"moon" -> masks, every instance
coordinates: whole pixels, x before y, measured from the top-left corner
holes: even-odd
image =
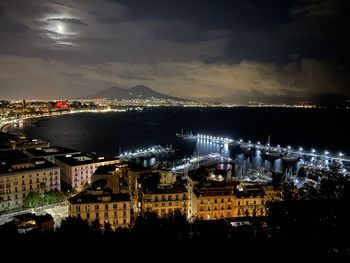
[[[64,34],[65,33],[65,29],[64,24],[63,26],[60,22],[59,24],[57,24],[56,28],[56,32],[60,34]]]

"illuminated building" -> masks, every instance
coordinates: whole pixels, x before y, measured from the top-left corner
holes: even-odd
[[[188,191],[182,182],[176,182],[176,176],[169,170],[163,170],[157,170],[146,179],[142,181],[142,212],[151,211],[155,212],[159,216],[163,216],[172,213],[176,210],[180,211],[186,215],[189,218],[191,210],[190,211],[189,193]],[[153,180],[154,177],[158,175],[159,173],[159,181],[154,184],[149,182]]]
[[[92,222],[97,219],[102,227],[103,225],[109,223],[114,230],[119,227],[129,227],[131,220],[131,204],[130,195],[127,193],[121,193],[117,194],[105,192],[101,190],[96,190],[92,191],[88,190],[80,193],[68,199],[69,205],[69,215],[73,217],[79,217],[90,222]]]
[[[62,101],[58,101],[57,103],[56,101],[55,107],[61,109],[65,109],[69,108],[68,104]]]
[[[158,214],[158,216],[162,216],[174,212],[175,210],[179,210],[182,212],[188,217],[189,215],[189,194],[187,190],[182,183],[175,183],[172,187],[166,188],[159,188],[151,190],[150,189],[142,191],[142,208],[143,212],[148,211],[152,211]]]
[[[190,193],[191,204],[192,208],[192,216],[196,218],[207,220],[225,218],[231,218],[249,216],[265,216],[267,212],[266,209],[266,205],[268,201],[277,201],[282,200],[281,189],[268,185],[260,185],[256,184],[246,185],[242,185],[237,181],[233,181],[229,178],[220,177],[220,175],[198,176],[190,176],[187,178],[188,182],[187,187]]]
[[[60,169],[55,165],[42,158],[32,158],[34,159],[9,160],[11,161],[1,160],[0,177],[0,212],[21,208],[23,204],[23,200],[29,193],[34,192],[39,194],[45,191],[56,190],[60,190]]]
[[[91,184],[91,178],[94,173],[99,166],[115,164],[119,163],[119,159],[103,157],[82,155],[81,153],[76,155],[72,155],[58,156],[55,159],[55,163],[61,168],[62,174],[62,179],[70,185],[77,191],[81,191],[84,189],[84,185]]]

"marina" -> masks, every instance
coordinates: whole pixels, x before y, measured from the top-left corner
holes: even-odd
[[[269,143],[263,144],[259,141],[255,143],[251,141],[244,142],[242,139],[238,140],[234,140],[230,138],[226,138],[215,136],[201,134],[197,134],[196,138],[204,143],[210,143],[222,145],[227,145],[231,149],[239,149],[243,152],[247,153],[256,150],[260,150],[264,155],[273,159],[278,159],[280,158],[285,161],[296,161],[301,158],[306,157],[320,157],[328,159],[337,159],[343,162],[350,162],[350,157],[339,151],[337,154],[331,153],[326,150],[322,152],[316,151],[315,149],[307,150],[301,147],[297,148],[293,148],[289,145],[285,147],[283,147],[280,145],[273,146]]]

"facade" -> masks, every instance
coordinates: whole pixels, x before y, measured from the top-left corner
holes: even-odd
[[[55,158],[55,162],[61,169],[62,175],[62,179],[70,185],[74,189],[79,192],[83,190],[85,184],[91,184],[92,180],[92,176],[98,167],[108,165],[115,164],[119,164],[119,159],[113,158],[111,159],[103,157],[82,155],[81,153],[77,155],[71,155],[59,156]]]
[[[197,218],[206,220],[213,219],[228,218],[233,217],[233,206],[234,202],[233,189],[233,184],[229,185],[209,185],[205,187],[201,188],[195,188],[192,195],[192,205],[193,207],[192,212],[192,216]]]
[[[179,211],[183,212],[188,218],[190,214],[190,209],[189,194],[186,188],[180,183],[176,183],[171,187],[152,190],[147,191],[146,189],[142,191],[142,212],[150,211],[154,211],[158,216],[163,216],[172,213],[176,210],[181,210]]]
[[[149,211],[153,211],[159,216],[164,216],[172,213],[176,210],[183,212],[188,218],[191,212],[190,208],[189,195],[188,191],[182,182],[176,182],[176,177],[169,169],[165,169],[161,168],[161,169],[155,171],[151,174],[146,179],[142,181],[141,200],[141,207],[143,212]]]
[[[236,191],[235,196],[233,208],[233,217],[256,216],[267,216],[267,208],[266,206],[267,202],[276,201],[282,201],[282,194],[281,189],[275,187],[270,185],[246,185],[241,188],[240,187],[241,191]]]
[[[114,194],[101,191],[84,191],[68,199],[69,205],[69,215],[73,217],[80,217],[84,220],[89,220],[87,221],[92,222],[97,219],[102,227],[105,223],[109,223],[113,229],[120,227],[128,227],[131,222],[131,202],[129,193],[124,193]]]
[[[60,190],[60,169],[55,165],[42,158],[36,158],[32,159],[25,159],[14,161],[10,161],[2,160],[0,171],[0,212],[21,208],[23,204],[23,200],[29,193],[34,192],[40,193],[43,191]]]
[[[265,216],[267,213],[267,202],[272,201],[278,201],[282,200],[282,194],[281,189],[268,185],[259,185],[255,184],[247,185],[243,185],[238,182],[232,181],[225,181],[221,176],[220,178],[210,175],[206,177],[198,178],[189,176],[188,179],[187,187],[190,193],[190,200],[192,208],[192,212],[191,216],[195,218],[206,220],[226,218],[234,218],[250,216]]]

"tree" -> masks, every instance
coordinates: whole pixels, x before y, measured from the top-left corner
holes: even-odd
[[[39,206],[41,204],[41,200],[42,200],[40,195],[34,192],[30,192],[25,198],[24,197],[23,204],[25,208],[30,208]]]
[[[56,190],[51,190],[53,191],[45,192],[44,197],[44,202],[45,204],[49,204],[56,203],[64,201],[66,197],[65,196],[63,192]]]

